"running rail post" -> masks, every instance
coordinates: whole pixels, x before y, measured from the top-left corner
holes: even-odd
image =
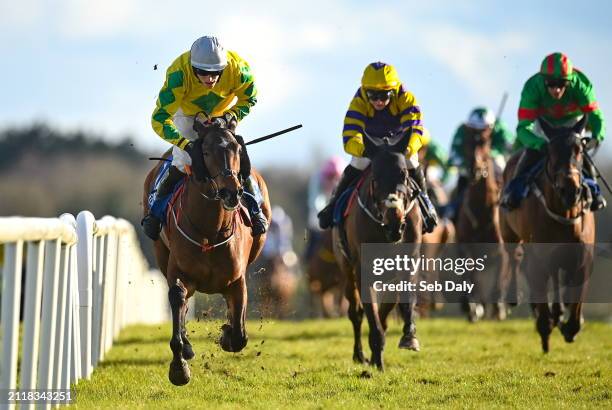
[[[2,310],[1,314],[2,336],[2,364],[0,382],[0,388],[5,389],[16,389],[19,324],[19,313],[21,288],[22,266],[23,241],[19,240],[13,243],[9,243],[5,244],[5,263],[3,271],[2,286]],[[14,404],[7,407],[14,408]]]

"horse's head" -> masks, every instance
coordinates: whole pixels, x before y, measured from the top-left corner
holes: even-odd
[[[547,154],[546,175],[552,184],[554,191],[558,193],[562,205],[569,209],[577,205],[581,197],[582,191],[582,173],[584,154],[584,144],[585,140],[583,133],[586,125],[587,117],[583,116],[575,125],[567,127],[554,127],[543,119],[539,119],[539,123],[542,129],[549,139],[547,146]]]
[[[489,166],[492,136],[492,128],[486,128],[483,130],[479,130],[467,127],[463,144],[464,153],[468,169],[470,173],[470,179],[475,182],[483,178],[486,179],[490,171]]]
[[[235,210],[239,205],[239,200],[243,193],[242,184],[240,178],[240,161],[242,147],[231,130],[212,125],[204,127],[194,127],[198,133],[199,137],[194,143],[192,158],[193,162],[192,166],[197,179],[201,182],[208,183],[212,191],[211,195],[203,194],[207,199],[217,199],[222,201],[223,207],[227,210]],[[197,116],[195,121],[200,121]]]
[[[408,133],[395,141],[391,141],[387,138],[383,138],[382,144],[370,146],[368,150],[372,161],[372,177],[370,190],[374,206],[382,216],[383,225],[387,239],[392,242],[400,241],[405,225],[404,217],[407,210],[408,202],[412,197],[413,192],[408,183],[408,170],[405,155],[410,134]]]

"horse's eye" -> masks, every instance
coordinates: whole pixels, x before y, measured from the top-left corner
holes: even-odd
[[[209,156],[211,154],[207,151],[203,151],[203,155],[205,156]]]

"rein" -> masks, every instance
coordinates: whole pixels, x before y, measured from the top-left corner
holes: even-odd
[[[231,235],[224,240],[218,243],[214,244],[210,244],[206,238],[204,238],[199,242],[192,238],[182,230],[179,224],[175,211],[172,203],[170,209],[176,227],[178,231],[183,237],[196,246],[200,247],[201,251],[204,252],[212,251],[214,249],[227,243],[235,236],[236,226],[237,226],[236,217],[237,214],[233,211]],[[179,205],[179,209],[182,209],[182,205]]]

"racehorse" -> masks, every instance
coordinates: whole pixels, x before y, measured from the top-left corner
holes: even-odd
[[[464,307],[471,322],[475,322],[484,316],[484,293],[488,294],[487,299],[493,299],[494,317],[500,320],[506,319],[506,308],[503,302],[506,290],[510,283],[510,279],[508,267],[508,255],[503,245],[499,219],[499,200],[501,180],[501,174],[495,170],[495,166],[491,153],[491,133],[467,133],[463,145],[467,171],[467,184],[457,219],[456,236],[460,252],[472,254],[474,250],[470,244],[477,243],[488,243],[495,244],[492,249],[498,258],[498,264],[493,268],[479,274],[471,274],[471,279],[475,286],[472,296],[465,295]]]
[[[422,238],[422,220],[417,201],[418,189],[409,176],[405,155],[409,134],[403,134],[393,142],[388,138],[383,138],[379,146],[367,139],[366,151],[371,159],[371,168],[364,177],[356,191],[358,206],[351,207],[342,226],[335,226],[333,230],[334,252],[337,262],[347,279],[345,294],[349,302],[348,315],[353,325],[354,337],[354,347],[353,358],[356,362],[365,363],[361,341],[361,324],[365,313],[369,326],[369,344],[372,354],[370,362],[380,370],[384,370],[383,355],[388,315],[398,303],[377,303],[373,290],[369,288],[372,303],[362,302],[360,291],[361,287],[361,243],[394,243],[405,242],[420,243]],[[414,320],[415,300],[409,303],[399,303],[400,311],[405,324],[403,335],[400,341],[400,347],[418,351],[419,347]],[[346,242],[344,246],[342,238],[346,237]]]
[[[526,276],[536,318],[536,327],[540,335],[543,352],[548,352],[550,333],[558,324],[566,342],[573,342],[583,323],[582,308],[592,267],[595,236],[595,218],[583,196],[589,192],[583,187],[582,171],[586,138],[582,137],[586,122],[585,116],[573,126],[554,128],[541,118],[537,121],[549,140],[546,145],[543,169],[531,182],[531,195],[524,199],[520,207],[511,211],[503,209],[501,213],[501,225],[503,237],[507,243],[565,244],[538,248],[536,252],[530,252],[527,244],[525,248]],[[547,290],[549,279],[552,279],[555,297],[560,294],[560,274],[564,271],[568,287],[564,296],[569,307],[569,318],[563,323],[562,300],[554,300],[551,311]],[[512,177],[519,155],[517,154],[509,162],[504,174],[505,184]],[[572,244],[570,249],[567,244]]]
[[[190,379],[190,370],[186,361],[194,357],[193,349],[187,337],[186,325],[187,301],[197,291],[209,294],[219,293],[224,296],[228,309],[228,323],[223,325],[219,343],[223,350],[230,352],[239,352],[246,346],[248,338],[245,326],[247,301],[247,291],[245,273],[248,265],[256,259],[265,241],[265,235],[252,236],[250,227],[245,225],[246,217],[241,205],[242,182],[240,170],[246,156],[242,146],[233,132],[227,129],[212,126],[198,128],[199,139],[194,142],[192,155],[194,172],[186,178],[182,191],[171,206],[167,218],[167,223],[160,239],[153,243],[158,266],[166,278],[169,288],[168,295],[172,313],[172,337],[170,342],[173,358],[170,364],[169,379],[175,385],[186,385]],[[260,174],[253,169],[249,172],[259,186],[263,199],[262,210],[269,221],[271,213],[266,184]],[[148,195],[161,162],[146,176],[143,203],[146,209]]]
[[[266,314],[272,317],[283,319],[290,316],[290,309],[292,301],[295,295],[298,283],[297,272],[294,271],[294,266],[297,261],[294,253],[291,250],[290,255],[276,255],[265,257],[260,257],[257,265],[262,267],[254,277],[255,281],[256,297],[262,314]],[[294,261],[286,261],[292,257]]]
[[[340,316],[342,312],[343,291],[346,279],[336,262],[333,249],[332,230],[324,230],[321,234],[317,244],[315,245],[311,256],[306,262],[307,266],[306,270],[308,279],[311,301],[311,308],[315,311],[315,305],[320,305],[320,310],[323,317],[327,318]]]

